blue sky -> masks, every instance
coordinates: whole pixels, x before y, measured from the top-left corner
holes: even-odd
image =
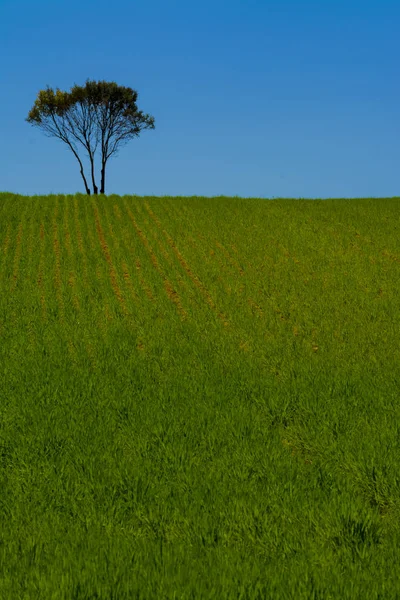
[[[66,143],[45,134],[25,121],[39,90],[48,86],[68,91],[74,84],[83,85],[87,79],[113,81],[138,91],[138,109],[155,117],[155,130],[145,130],[108,160],[106,193],[164,196],[231,196],[273,198],[391,197],[400,195],[400,3],[392,1],[369,2],[330,0],[316,2],[253,0],[179,0],[57,1],[0,0],[0,52],[1,58],[0,131],[0,190],[23,194],[84,193],[78,163]],[[79,151],[88,176],[88,159],[82,146]],[[100,185],[98,156],[97,181]]]

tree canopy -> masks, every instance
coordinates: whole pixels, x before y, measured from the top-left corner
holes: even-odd
[[[83,145],[87,152],[90,162],[93,193],[99,194],[95,179],[94,156],[99,143],[101,151],[101,182],[100,193],[105,194],[105,172],[107,162],[111,155],[116,153],[120,145],[138,136],[143,129],[155,129],[154,117],[139,111],[136,104],[138,93],[129,87],[118,86],[115,82],[93,81],[87,79],[85,86],[74,85],[68,93],[56,88],[56,92],[48,86],[45,90],[40,90],[26,121],[41,128],[51,137],[57,137],[67,144],[79,162],[81,174],[87,195],[91,194],[84,171],[83,165],[76,148],[76,141]]]

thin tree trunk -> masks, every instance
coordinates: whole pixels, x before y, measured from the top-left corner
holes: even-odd
[[[84,174],[84,171],[83,166],[78,154],[77,153],[69,141],[67,141],[67,142],[71,149],[73,153],[76,157],[79,163],[80,167],[80,171],[82,178],[84,182],[86,192],[90,197],[91,193],[90,189],[88,186],[86,178]]]
[[[106,163],[104,162],[102,162],[101,175],[101,187],[100,194],[104,194],[105,192],[105,171]]]
[[[80,168],[81,175],[83,179],[85,187],[86,192],[90,197],[91,193],[90,188],[88,187],[86,179],[84,173],[82,163],[81,165],[81,170]]]
[[[98,193],[98,189],[95,182],[94,163],[93,157],[91,153],[90,155],[91,168],[91,172],[93,187],[93,192],[96,196]]]

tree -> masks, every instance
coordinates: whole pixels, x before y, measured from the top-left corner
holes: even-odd
[[[111,155],[117,152],[119,145],[139,135],[141,129],[154,129],[154,118],[137,110],[137,92],[129,87],[118,86],[115,82],[93,81],[87,79],[85,87],[74,85],[69,93],[57,89],[55,93],[49,86],[39,92],[34,104],[25,120],[35,126],[41,127],[48,135],[57,137],[68,144],[79,163],[81,174],[87,195],[91,193],[84,172],[83,166],[75,145],[75,140],[81,143],[87,151],[90,162],[93,193],[98,195],[98,188],[95,181],[94,156],[99,142],[101,142],[101,182],[100,193],[105,194],[105,174],[107,162]]]

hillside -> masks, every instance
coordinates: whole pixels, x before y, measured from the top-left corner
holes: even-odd
[[[309,597],[310,590],[331,590],[345,598],[370,597],[387,581],[388,598],[400,592],[390,567],[400,540],[400,401],[400,199],[272,200],[231,198],[106,196],[22,196],[0,193],[0,532],[0,596],[11,597],[13,568],[31,592],[37,579],[48,594],[56,589],[63,573],[65,599],[77,594],[79,584],[107,599],[107,586],[120,577],[122,598],[140,582],[145,593],[161,598],[178,587],[216,599],[232,580],[232,592],[259,579],[277,600],[289,590],[298,598]],[[99,573],[108,574],[100,586]]]

